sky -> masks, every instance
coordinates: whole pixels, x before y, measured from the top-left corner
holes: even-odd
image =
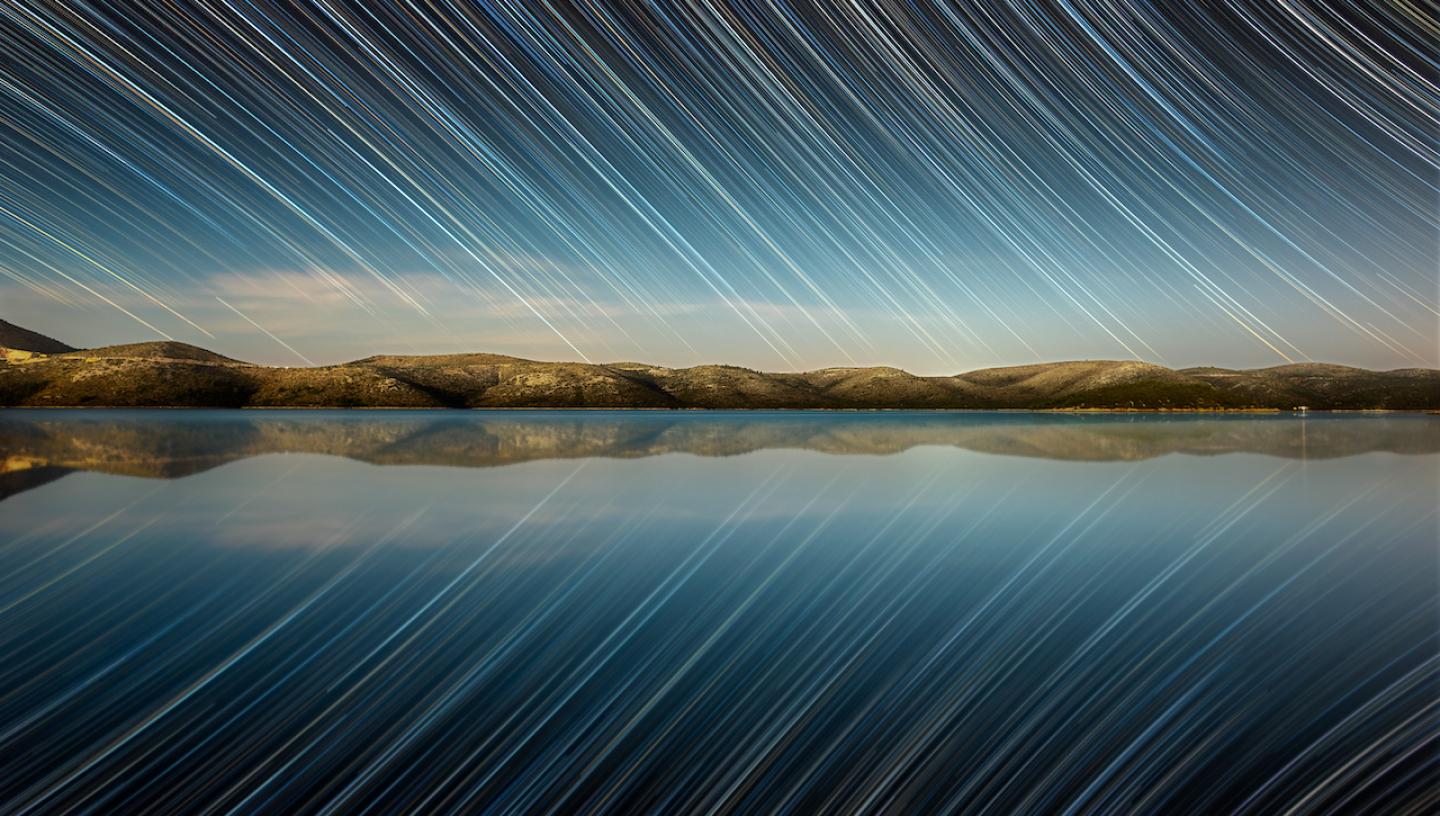
[[[1384,368],[1440,365],[1440,22],[1425,4],[1038,2],[578,2],[181,2],[103,3],[0,0],[0,317],[81,346],[171,338],[269,365],[328,364],[379,353],[499,352],[533,358],[684,365],[719,361],[774,371],[884,363],[931,375],[1040,360],[1137,358],[1169,365],[1252,367],[1316,360]]]

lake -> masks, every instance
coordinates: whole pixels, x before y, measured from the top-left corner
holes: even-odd
[[[1433,806],[1440,730],[1440,608],[1437,604],[1440,417],[1421,415],[1097,415],[946,413],[8,411],[0,424],[0,813],[782,812],[1159,813],[1397,812]]]

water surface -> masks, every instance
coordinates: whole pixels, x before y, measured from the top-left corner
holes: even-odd
[[[853,812],[1392,812],[1420,806],[1437,781],[1437,497],[1440,493],[1440,418],[1428,416],[1170,416],[902,413],[3,411],[0,424],[0,812]]]

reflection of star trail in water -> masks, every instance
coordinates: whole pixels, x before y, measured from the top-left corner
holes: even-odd
[[[1432,15],[1407,5],[990,3],[961,6],[892,3],[662,4],[406,3],[384,8],[338,3],[89,4],[0,1],[0,265],[7,297],[62,326],[82,307],[107,302],[157,334],[202,341],[211,335],[261,358],[288,354],[218,303],[227,303],[314,359],[390,347],[545,348],[588,359],[659,354],[671,363],[720,358],[771,366],[853,361],[939,366],[1085,354],[1208,363],[1195,344],[1255,363],[1318,356],[1384,365],[1436,364],[1436,129],[1440,124]]]
[[[843,450],[760,450],[743,456],[623,458],[650,450],[655,434],[624,435],[614,424],[680,422],[630,415],[593,428],[609,458],[530,462],[503,468],[414,467],[450,453],[446,438],[391,427],[412,420],[353,413],[342,418],[214,418],[214,423],[305,424],[336,439],[364,440],[370,431],[430,453],[384,468],[333,456],[267,454],[166,481],[78,473],[5,499],[0,536],[0,813],[93,812],[885,812],[1424,813],[1436,790],[1436,452],[1380,453],[1394,441],[1352,447],[1369,429],[1434,421],[1423,417],[1325,419],[1298,458],[1289,442],[1297,423],[1270,419],[1061,422],[1046,418],[949,417],[974,450],[1009,450],[1022,430],[1073,462],[921,446],[878,457],[910,423],[933,436],[933,416],[718,419],[780,426],[771,442],[816,440],[829,422]],[[1126,459],[1112,440],[1052,441],[1051,428],[1076,425],[1152,430],[1153,445],[1205,450],[1204,436],[1242,440],[1254,453]],[[181,464],[200,438],[163,446],[144,427],[212,424],[202,415],[130,418],[105,444],[116,472],[143,473],[147,444]],[[583,419],[474,416],[535,445]],[[82,423],[107,420],[53,412],[37,423]]]

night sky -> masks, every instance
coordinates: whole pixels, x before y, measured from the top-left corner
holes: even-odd
[[[929,374],[1040,360],[1099,358],[1248,367],[1321,360],[1385,368],[1440,365],[1437,226],[1440,197],[1440,23],[1434,4],[1038,2],[590,3],[314,2],[0,3],[0,317],[83,346],[171,337],[260,363],[330,363],[377,353],[502,352],[543,359],[642,360],[671,365],[726,362],[773,370],[885,363]]]

